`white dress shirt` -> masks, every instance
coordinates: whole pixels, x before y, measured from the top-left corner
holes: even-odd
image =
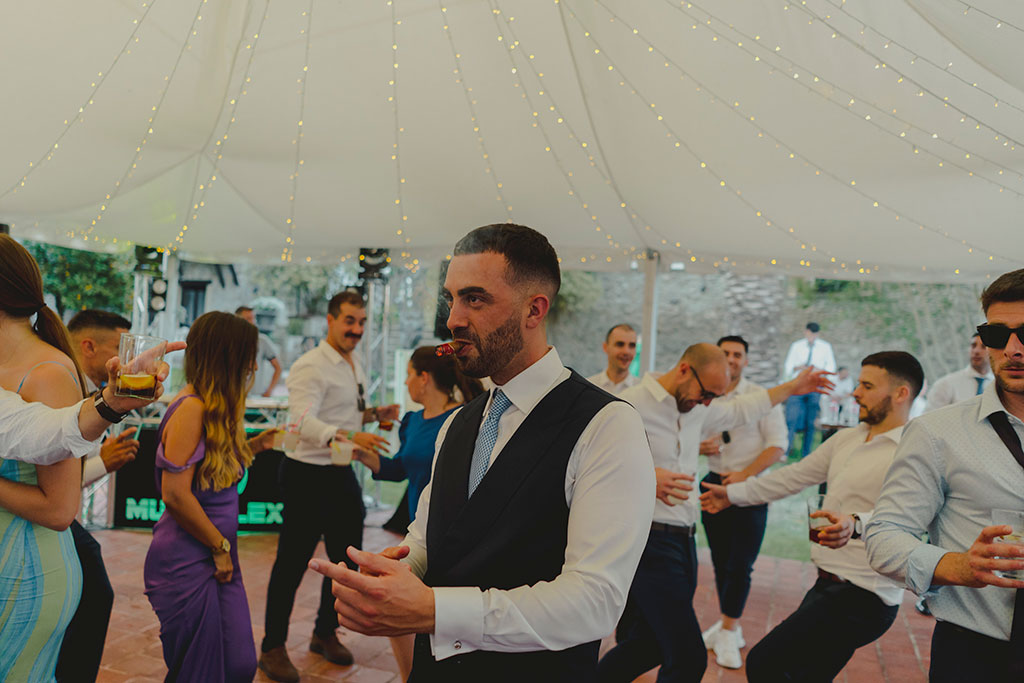
[[[862,423],[857,426],[839,431],[801,461],[776,470],[760,477],[727,486],[728,499],[734,504],[742,506],[761,504],[789,496],[811,486],[827,481],[828,489],[823,509],[848,514],[856,513],[866,526],[870,520],[886,474],[892,462],[904,428],[900,426],[866,441],[869,426]],[[833,549],[814,543],[811,547],[811,559],[817,566],[877,595],[888,606],[901,604],[904,590],[902,584],[875,572],[869,565],[863,539],[850,539],[843,548]]]
[[[1000,640],[1009,640],[1016,590],[998,587],[931,586],[936,566],[947,552],[967,552],[983,528],[994,524],[993,509],[1024,510],[1024,470],[1009,451],[986,418],[994,412],[1005,411],[992,382],[981,396],[919,416],[908,425],[884,484],[872,521],[866,527],[867,553],[874,569],[902,582],[917,595],[929,592],[928,605],[935,617]],[[1024,443],[1024,422],[1010,414],[1009,422]],[[926,531],[929,541],[921,540]]]
[[[37,465],[50,465],[70,457],[80,457],[93,449],[94,442],[86,440],[82,435],[79,426],[79,414],[84,400],[72,406],[58,409],[51,408],[43,404],[26,402],[16,393],[0,389],[0,458],[20,461]]]
[[[87,455],[84,460],[82,479],[83,488],[98,480],[107,474],[106,467],[100,455],[103,441],[106,433],[93,445],[92,450]],[[98,388],[88,376],[84,376],[87,394],[92,394]]]
[[[982,379],[983,390],[992,383],[994,377],[991,371],[984,374],[978,373],[971,366],[967,367],[944,376],[935,382],[928,392],[927,402],[927,410],[929,411],[966,400],[978,395],[978,379]]]
[[[788,445],[788,432],[782,405],[777,405],[765,416],[754,422],[747,423],[728,429],[730,440],[728,444],[723,443],[720,454],[707,457],[710,471],[719,474],[741,470],[748,466],[766,449],[776,447],[785,451]],[[726,401],[734,397],[761,391],[763,387],[742,377],[736,387],[721,398]],[[707,438],[720,432],[705,433],[702,437]]]
[[[625,377],[621,382],[613,383],[605,370],[587,378],[587,380],[604,390],[614,395],[617,395],[627,388],[634,386],[641,380],[631,373],[627,373]]]
[[[820,338],[814,340],[813,345],[805,338],[793,342],[787,354],[784,365],[784,378],[787,382],[798,374],[798,368],[808,365],[808,357],[810,353],[810,365],[831,372],[836,372],[836,364],[831,344]]]
[[[771,410],[772,406],[767,391],[760,389],[729,400],[715,399],[708,407],[700,404],[687,413],[679,413],[676,401],[658,381],[655,375],[649,373],[644,376],[639,385],[623,392],[619,397],[633,405],[642,417],[655,467],[696,476],[700,442],[704,433],[718,432],[756,421]],[[698,484],[693,482],[694,489],[683,503],[669,505],[659,500],[655,500],[654,521],[675,526],[693,526],[699,517],[700,509]]]
[[[361,431],[364,417],[358,407],[359,385],[367,386],[360,356],[355,350],[350,354],[352,365],[324,339],[317,347],[302,355],[292,366],[286,381],[289,394],[289,422],[300,426],[300,439],[298,449],[285,455],[298,461],[318,465],[331,465],[331,449],[327,444],[338,430]],[[339,448],[351,450],[354,446],[349,443],[338,443]]]
[[[626,597],[649,533],[655,480],[641,418],[629,404],[617,400],[602,408],[583,431],[568,459],[564,487],[569,513],[565,563],[556,579],[509,590],[490,589],[482,592],[478,587],[435,587],[435,630],[430,639],[433,655],[439,660],[477,650],[512,652],[560,650],[601,638],[612,632],[624,608]],[[542,358],[500,387],[512,403],[499,419],[497,440],[491,454],[492,463],[536,405],[556,386],[571,376],[553,347]],[[432,486],[428,485],[421,495],[417,511],[403,544],[412,549],[406,560],[421,578],[427,566],[426,535]],[[436,450],[442,445],[456,411],[444,423],[436,440]]]

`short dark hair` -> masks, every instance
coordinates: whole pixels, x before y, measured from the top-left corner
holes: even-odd
[[[496,253],[504,256],[507,262],[506,281],[513,286],[528,282],[538,282],[550,288],[552,302],[560,289],[560,269],[557,254],[545,236],[532,228],[512,223],[502,223],[483,226],[471,231],[457,242],[453,255]]]
[[[749,353],[749,344],[744,338],[738,335],[729,335],[721,337],[717,342],[716,345],[720,347],[725,342],[730,342],[742,344],[746,353]]]
[[[626,323],[620,323],[613,326],[607,331],[605,341],[606,342],[610,339],[610,335],[617,329],[622,329],[628,332],[637,332],[630,324]]]
[[[245,305],[237,307],[235,311],[235,315],[241,315],[242,313],[254,311],[254,309]]]
[[[986,314],[992,303],[1001,302],[1015,302],[1024,301],[1024,268],[1003,274],[984,289],[980,298],[983,310]]]
[[[807,322],[806,329],[813,333],[818,333],[820,330],[820,325],[815,322]]]
[[[76,332],[81,330],[98,328],[112,331],[131,328],[131,322],[121,315],[97,309],[85,309],[75,314],[68,323],[67,327],[70,332]]]
[[[868,365],[881,368],[891,376],[902,382],[907,384],[911,392],[911,401],[917,398],[924,381],[924,372],[919,362],[912,354],[902,351],[884,351],[871,354],[864,358],[861,363],[862,367]]]
[[[332,317],[336,317],[340,315],[340,309],[343,304],[348,304],[360,308],[365,308],[366,306],[364,298],[358,291],[347,289],[333,296],[328,303],[328,312]]]

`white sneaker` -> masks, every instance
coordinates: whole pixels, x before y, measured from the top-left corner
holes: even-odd
[[[724,668],[733,669],[738,669],[742,667],[742,660],[739,649],[739,640],[735,631],[720,629],[715,637],[714,648],[718,665]]]
[[[708,629],[702,632],[702,637],[705,645],[708,650],[713,650],[715,637],[720,631],[722,627],[722,621],[718,620]]]

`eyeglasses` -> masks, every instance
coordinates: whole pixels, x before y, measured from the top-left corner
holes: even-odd
[[[690,366],[690,369],[698,383],[699,386],[702,392],[699,400],[702,404],[708,402],[718,397],[718,394],[708,391],[704,386],[695,367]]]
[[[1010,328],[1005,325],[999,324],[981,324],[976,328],[982,342],[986,347],[996,349],[1002,349],[1006,347],[1012,334],[1016,334],[1020,343],[1024,343],[1024,325],[1016,328]]]

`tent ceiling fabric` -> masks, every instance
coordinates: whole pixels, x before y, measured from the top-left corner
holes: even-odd
[[[399,263],[442,258],[467,228],[511,219],[540,229],[552,239],[567,267],[628,269],[649,248],[687,269],[924,281],[981,280],[1024,265],[1024,5],[1008,0],[842,0],[695,2],[672,0],[394,0],[390,2],[97,0],[89,2],[20,3],[0,25],[0,49],[9,104],[3,108],[4,152],[0,160],[0,220],[14,224],[14,235],[98,250],[131,242],[173,247],[189,259],[334,262],[364,246],[388,246]]]

